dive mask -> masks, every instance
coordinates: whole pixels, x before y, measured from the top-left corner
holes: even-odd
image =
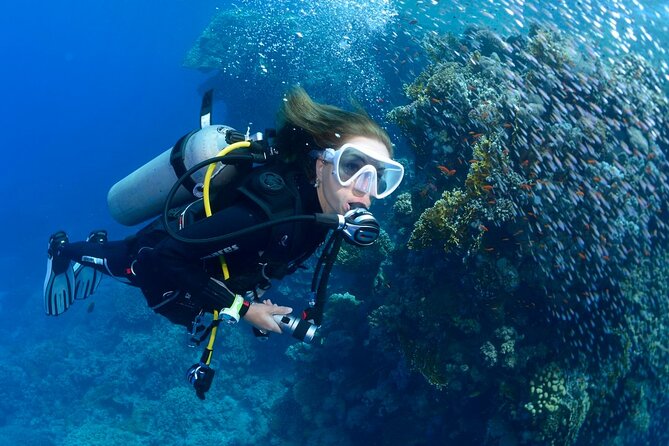
[[[325,162],[333,164],[333,174],[341,186],[347,186],[354,184],[355,190],[379,199],[383,198],[389,195],[398,187],[402,180],[404,172],[404,168],[401,164],[370,149],[357,145],[347,143],[337,150],[330,148],[324,149],[321,159]]]

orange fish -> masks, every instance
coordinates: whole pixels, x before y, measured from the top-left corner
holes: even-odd
[[[449,169],[448,167],[441,165],[437,165],[436,167],[444,174],[448,176],[451,176],[455,174],[456,173],[456,169]]]

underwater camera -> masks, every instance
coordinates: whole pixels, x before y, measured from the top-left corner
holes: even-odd
[[[305,320],[286,313],[285,315],[273,315],[274,319],[280,327],[283,333],[289,333],[295,338],[303,342],[308,343],[312,341],[317,330],[317,326]]]

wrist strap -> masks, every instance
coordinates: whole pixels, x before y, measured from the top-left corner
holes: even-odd
[[[244,299],[242,305],[241,309],[239,310],[239,314],[240,318],[243,318],[248,311],[250,307],[250,302]]]

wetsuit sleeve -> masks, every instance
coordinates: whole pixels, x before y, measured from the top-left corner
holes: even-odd
[[[199,244],[186,243],[167,237],[150,250],[146,250],[138,255],[141,269],[152,271],[153,280],[159,280],[166,289],[179,289],[187,292],[202,304],[210,303],[219,308],[228,307],[233,303],[234,295],[220,282],[212,279],[209,273],[205,270],[203,258],[216,257],[227,249],[251,253],[255,256],[257,252],[265,249],[270,237],[268,229],[253,232],[244,236],[222,242]],[[264,212],[247,201],[222,210],[209,217],[196,222],[184,228],[179,234],[189,238],[206,238],[228,234],[267,221]]]

